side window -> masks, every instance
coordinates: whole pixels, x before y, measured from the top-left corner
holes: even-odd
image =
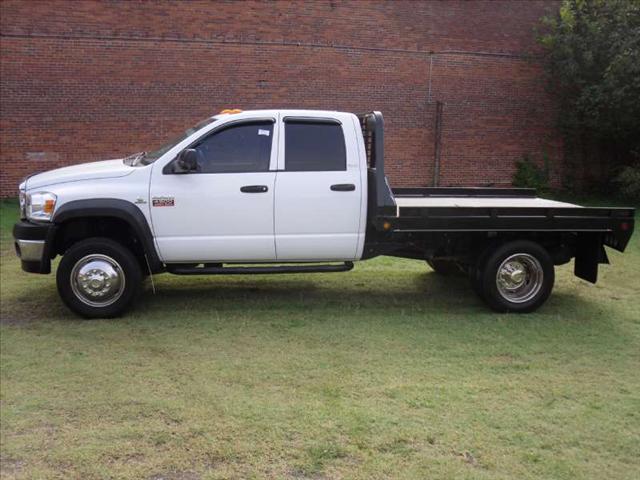
[[[213,133],[201,141],[194,148],[198,151],[199,173],[236,173],[269,171],[273,130],[273,122],[261,121],[233,125]]]
[[[305,120],[285,119],[285,171],[346,171],[346,152],[344,136],[341,125],[334,122]]]

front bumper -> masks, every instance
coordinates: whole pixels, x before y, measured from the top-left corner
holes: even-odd
[[[39,224],[26,221],[22,221],[15,224],[13,229],[14,243],[17,256],[21,259],[22,269],[27,272],[32,273],[36,273],[47,274],[51,272],[51,261],[54,252],[52,248],[53,240],[55,232],[55,225],[51,224]]]

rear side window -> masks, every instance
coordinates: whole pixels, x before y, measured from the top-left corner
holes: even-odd
[[[200,173],[228,173],[259,172],[268,171],[270,162],[273,128],[273,122],[267,121],[261,121],[237,124],[217,131],[208,136],[194,147],[198,152]]]
[[[285,119],[285,171],[346,171],[346,153],[344,135],[340,124],[333,122]]]

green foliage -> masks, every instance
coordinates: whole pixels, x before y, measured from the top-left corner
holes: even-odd
[[[624,167],[616,177],[615,181],[620,191],[620,196],[627,199],[640,203],[640,162],[636,162],[635,164]]]
[[[640,147],[640,1],[632,0],[563,0],[557,16],[544,18],[545,32],[540,39],[545,51],[545,63],[552,91],[557,97],[560,107],[560,125],[569,143],[593,146],[605,147],[611,152],[610,161],[621,163],[628,161],[630,152]]]
[[[516,161],[516,169],[512,180],[513,186],[523,188],[534,188],[540,193],[549,192],[549,165],[548,158],[545,154],[544,161],[544,167],[538,166],[528,155],[524,155],[521,160]]]

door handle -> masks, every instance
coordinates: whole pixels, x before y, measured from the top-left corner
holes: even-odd
[[[333,184],[335,185],[331,185],[330,189],[333,191],[354,191],[356,188],[354,184]]]
[[[246,193],[264,193],[268,191],[268,187],[265,185],[249,185],[247,186],[242,186],[240,189],[241,192]]]

